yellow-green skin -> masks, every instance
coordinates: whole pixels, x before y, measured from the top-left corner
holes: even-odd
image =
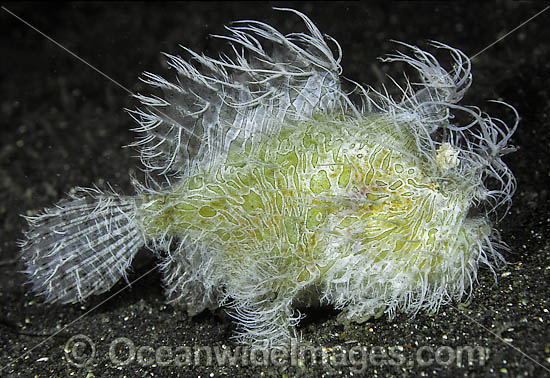
[[[319,297],[340,307],[351,305],[351,318],[369,317],[381,306],[408,306],[400,302],[429,291],[434,292],[442,284],[451,293],[464,290],[466,276],[477,267],[478,256],[471,256],[477,249],[471,246],[488,235],[490,228],[486,221],[466,218],[472,199],[472,185],[463,178],[450,174],[422,156],[412,136],[379,114],[356,120],[322,115],[309,120],[285,126],[276,137],[266,138],[256,147],[235,148],[215,169],[196,172],[159,195],[148,194],[139,211],[145,233],[151,239],[162,236],[187,237],[187,243],[203,243],[218,256],[218,264],[223,264],[224,285],[236,292],[244,280],[252,281],[262,298],[290,297],[293,304],[314,302],[309,288],[314,287]]]

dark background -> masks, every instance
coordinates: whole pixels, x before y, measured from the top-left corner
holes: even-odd
[[[133,141],[132,120],[123,110],[138,105],[127,93],[7,13],[0,10],[0,360],[1,376],[86,376],[90,371],[97,376],[227,376],[242,375],[295,376],[350,375],[349,367],[332,368],[328,365],[307,365],[300,367],[252,367],[216,366],[168,367],[129,365],[118,369],[108,359],[108,344],[117,337],[129,337],[136,345],[171,346],[200,344],[233,346],[230,339],[235,326],[223,311],[206,312],[190,320],[184,312],[165,304],[159,274],[150,274],[52,338],[44,336],[55,333],[124,286],[80,305],[45,305],[26,291],[16,244],[25,223],[19,215],[53,204],[73,187],[110,184],[119,192],[132,194],[128,173],[138,173],[139,161],[134,150],[121,147]],[[507,267],[497,272],[498,283],[489,269],[480,269],[478,282],[467,306],[446,306],[436,315],[421,313],[412,319],[400,314],[390,321],[385,317],[359,325],[341,325],[336,322],[337,312],[330,309],[310,310],[300,328],[306,341],[317,346],[396,347],[412,363],[399,366],[368,364],[364,373],[370,376],[548,376],[550,371],[550,319],[549,308],[550,248],[549,163],[550,11],[547,11],[476,58],[472,66],[474,82],[463,103],[478,105],[511,124],[511,115],[485,102],[490,99],[504,100],[517,108],[522,120],[512,141],[520,150],[506,158],[519,183],[509,215],[498,226],[510,248]],[[425,48],[428,40],[442,41],[472,56],[544,8],[545,2],[504,1],[465,5],[460,2],[409,2],[372,3],[180,3],[158,4],[111,3],[48,5],[28,3],[7,3],[3,5],[134,92],[148,93],[148,89],[136,79],[144,70],[168,75],[160,52],[183,54],[178,44],[215,56],[225,45],[209,36],[224,33],[223,26],[240,19],[257,19],[271,24],[285,33],[305,30],[297,17],[271,10],[270,6],[290,6],[307,14],[323,32],[337,39],[343,48],[344,77],[376,87],[387,82],[387,72],[399,79],[403,66],[380,64],[375,58],[391,52],[397,47],[390,40],[399,40]],[[482,364],[463,366],[434,364],[419,366],[413,356],[421,348],[481,346],[489,349],[489,358]],[[77,369],[68,364],[62,351],[69,337],[84,333],[96,344],[96,359],[92,367]],[[140,257],[129,279],[135,279],[152,268],[155,263]],[[46,341],[23,358],[17,359],[42,341]]]

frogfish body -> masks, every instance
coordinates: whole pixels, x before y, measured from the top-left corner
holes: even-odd
[[[473,108],[458,105],[471,80],[468,58],[458,50],[435,42],[434,47],[451,52],[456,65],[448,72],[431,55],[412,45],[413,57],[400,53],[385,59],[408,62],[420,74],[421,82],[415,90],[407,83],[400,100],[356,85],[362,96],[362,106],[355,105],[341,88],[339,57],[335,58],[321,33],[304,14],[289,9],[303,19],[310,33],[284,35],[266,24],[250,21],[231,28],[227,39],[238,46],[234,58],[212,59],[189,51],[195,64],[167,54],[170,66],[176,70],[177,84],[147,72],[143,80],[161,90],[164,96],[137,96],[145,108],[130,112],[137,121],[142,162],[148,170],[148,185],[136,184],[136,196],[123,196],[84,188],[37,216],[27,217],[30,226],[21,245],[32,289],[50,302],[72,303],[109,290],[127,271],[135,254],[145,245],[157,254],[169,301],[184,306],[190,314],[225,305],[239,324],[238,340],[263,347],[287,343],[296,336],[295,327],[301,317],[298,307],[324,303],[343,310],[344,319],[362,321],[382,313],[436,311],[440,305],[461,297],[472,289],[480,262],[490,266],[504,260],[498,251],[505,248],[493,226],[495,210],[509,203],[515,188],[514,177],[500,157],[514,149],[507,144],[515,129]],[[451,123],[454,114],[461,112],[472,120],[463,125]]]

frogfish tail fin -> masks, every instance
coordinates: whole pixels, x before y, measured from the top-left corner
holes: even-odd
[[[144,244],[145,240],[136,220],[136,199],[102,192],[96,189],[87,189],[79,188],[77,193],[57,203],[54,207],[45,209],[40,215],[25,217],[29,225],[24,238],[19,244],[22,249],[22,255],[33,291],[39,295],[44,296],[46,302],[71,303],[82,301],[89,296],[102,293],[110,289],[120,278],[124,278],[133,258]]]

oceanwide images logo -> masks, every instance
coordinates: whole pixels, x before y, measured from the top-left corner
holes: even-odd
[[[79,334],[70,338],[65,345],[64,351],[67,362],[74,367],[86,367],[107,359],[113,366],[120,367],[135,364],[142,366],[289,366],[308,366],[321,365],[325,368],[336,368],[349,367],[352,372],[357,373],[363,372],[370,366],[378,366],[387,365],[399,367],[430,366],[436,365],[443,366],[461,366],[484,365],[489,357],[489,349],[478,346],[423,346],[407,348],[400,346],[367,346],[363,345],[322,347],[299,343],[294,339],[288,347],[268,348],[257,348],[242,346],[231,347],[223,345],[163,345],[159,346],[139,345],[127,337],[118,337],[106,345],[97,346],[88,336]]]

